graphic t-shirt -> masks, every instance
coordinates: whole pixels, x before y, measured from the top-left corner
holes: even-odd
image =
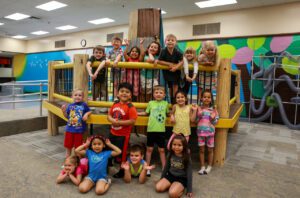
[[[89,149],[86,151],[86,155],[88,159],[88,163],[89,171],[88,176],[95,180],[108,177],[107,176],[107,168],[108,160],[111,156],[112,151],[111,150],[105,151],[103,151],[99,153],[97,153]]]
[[[147,107],[146,111],[149,115],[148,125],[147,130],[149,132],[165,132],[165,127],[166,115],[169,111],[168,106],[168,102],[163,100],[159,101],[154,100],[149,102]]]
[[[84,115],[86,113],[90,111],[90,109],[85,102],[81,102],[77,103],[73,103],[69,105],[68,106],[66,112],[68,116],[68,122],[66,126],[66,131],[76,133],[83,133],[86,129],[86,122],[82,120],[82,118]]]

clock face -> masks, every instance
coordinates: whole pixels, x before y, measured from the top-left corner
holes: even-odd
[[[87,43],[85,39],[82,39],[80,43],[82,47],[85,47]]]

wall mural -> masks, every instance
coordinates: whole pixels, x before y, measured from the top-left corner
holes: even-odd
[[[267,113],[272,106],[272,121],[282,123],[282,109],[285,109],[286,118],[291,123],[295,124],[300,122],[300,116],[297,117],[295,107],[300,101],[299,96],[299,77],[300,73],[299,66],[299,59],[290,56],[293,55],[300,55],[300,35],[291,35],[289,36],[273,36],[259,37],[239,38],[217,39],[215,41],[218,47],[219,56],[222,58],[228,58],[232,60],[232,68],[241,70],[241,101],[246,104],[242,114],[243,117],[248,117],[249,113],[250,91],[251,90],[253,100],[253,112],[250,113],[252,118],[260,118]],[[86,50],[77,50],[37,53],[29,54],[21,56],[17,55],[14,59],[15,73],[16,80],[32,80],[47,79],[47,65],[48,61],[57,60],[62,60],[65,62],[71,62],[74,54],[92,54],[92,49]],[[199,53],[201,47],[202,41],[198,40],[192,41],[178,41],[178,47],[182,52],[188,47],[193,47]],[[287,84],[288,81],[274,84],[274,78],[283,78],[282,75],[288,76],[294,86]],[[272,102],[265,102],[268,100],[276,103],[286,101],[294,101],[294,104],[284,104],[281,109],[271,105]],[[256,74],[255,77],[265,78],[269,78],[270,82],[255,79],[251,80],[251,73]],[[27,87],[24,91],[37,91],[32,87]],[[278,59],[272,57],[281,55],[285,55],[285,57]],[[281,101],[276,100],[275,91],[280,97]],[[268,92],[270,85],[272,88],[272,94]],[[266,56],[265,58],[253,57],[261,55]],[[275,64],[283,65],[280,70]],[[265,115],[265,120],[271,119]],[[260,112],[256,111],[258,107]],[[300,105],[298,111],[300,113]],[[253,63],[253,72],[252,68]]]

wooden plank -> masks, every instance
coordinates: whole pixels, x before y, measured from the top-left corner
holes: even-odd
[[[134,11],[133,10],[130,14],[129,19],[129,24],[128,35],[128,39],[133,40],[135,38],[137,38],[138,26],[138,10]]]

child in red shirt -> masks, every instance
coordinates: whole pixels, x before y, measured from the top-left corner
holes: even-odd
[[[122,156],[116,157],[115,160],[120,163],[126,161],[127,148],[129,143],[130,135],[132,128],[137,118],[137,113],[136,108],[132,105],[131,101],[132,93],[132,86],[128,83],[121,83],[118,88],[118,98],[119,100],[114,103],[110,110],[108,114],[108,121],[112,122],[109,138],[111,142],[122,150]],[[120,169],[118,173],[113,176],[116,178],[122,178],[124,175],[124,170]]]

